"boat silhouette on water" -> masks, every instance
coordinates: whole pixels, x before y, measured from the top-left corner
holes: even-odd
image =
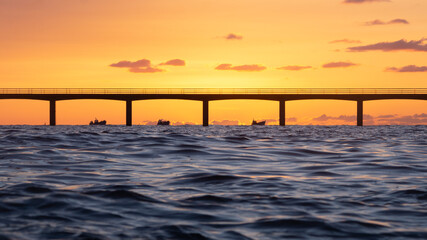
[[[266,121],[262,121],[258,122],[254,120],[253,120],[251,125],[265,125]]]
[[[157,125],[170,125],[170,121],[165,120],[161,119],[159,121],[158,119]]]
[[[98,121],[100,120],[96,119],[95,120],[90,122],[89,125],[106,125],[106,120]]]

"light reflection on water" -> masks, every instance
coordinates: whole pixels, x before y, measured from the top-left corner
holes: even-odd
[[[167,127],[143,126],[106,126],[102,127],[74,126],[41,127],[27,126],[1,126],[0,134],[0,239],[50,238],[129,239],[282,239],[290,238],[313,239],[339,238],[344,239],[427,239],[427,149],[426,126],[372,126],[360,128],[349,126],[324,127],[320,126],[268,126],[255,128],[250,126],[213,126],[206,128],[197,126]]]

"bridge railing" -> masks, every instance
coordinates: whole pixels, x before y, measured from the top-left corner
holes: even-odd
[[[38,94],[36,95],[45,94],[332,94],[396,94],[427,94],[427,88],[0,88],[0,94],[6,95],[7,94]]]

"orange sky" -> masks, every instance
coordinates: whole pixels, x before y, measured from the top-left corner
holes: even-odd
[[[416,88],[427,87],[427,39],[427,0],[358,1],[361,3],[344,3],[351,0],[214,0],[126,0],[81,0],[69,1],[47,0],[0,0],[0,88],[17,87],[98,87],[102,88],[117,87],[155,88],[176,87],[281,87],[310,87],[403,87]],[[287,103],[287,116],[292,124],[356,124],[339,115],[352,116],[356,114],[356,103],[343,101],[297,101]],[[116,101],[77,100],[57,102],[57,124],[86,124],[96,116],[116,125],[125,123],[125,103]],[[164,118],[176,122],[201,123],[201,102],[185,101],[158,100],[154,101],[139,101],[134,103],[134,125]],[[278,102],[233,100],[212,102],[210,106],[210,120],[220,122],[227,120],[247,124],[254,119],[278,119]],[[374,117],[373,124],[388,123],[376,117],[391,114],[396,124],[423,123],[423,113],[427,113],[427,101],[374,101],[365,103],[365,113]],[[21,100],[0,100],[0,124],[48,124],[48,102]],[[186,66],[174,66],[166,62],[175,59],[183,60]],[[142,65],[134,62],[143,59],[149,60],[150,64]],[[128,61],[127,64],[116,65],[121,61]],[[285,70],[306,67],[300,70]]]

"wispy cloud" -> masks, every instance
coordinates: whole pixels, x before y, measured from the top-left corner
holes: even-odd
[[[310,66],[286,66],[277,68],[279,70],[284,70],[297,71],[306,69],[313,68]]]
[[[352,52],[356,52],[375,51],[375,50],[387,52],[392,51],[422,51],[426,52],[427,50],[427,44],[423,44],[427,39],[423,37],[423,39],[416,41],[415,40],[409,41],[403,39],[393,42],[382,42],[374,44],[367,45],[347,48],[348,51]]]
[[[220,120],[222,121],[214,120],[216,121],[212,121],[211,124],[214,125],[240,125],[240,122],[237,120]]]
[[[423,114],[418,114],[402,116],[394,115],[393,117],[387,118],[382,118],[377,120],[378,124],[399,125],[427,125],[427,114],[425,113],[421,113]]]
[[[427,124],[427,113],[420,113],[422,114],[406,115],[402,116],[398,115],[386,115],[374,116],[367,114],[364,115],[364,124],[367,125],[417,125],[421,124],[423,125]],[[343,124],[347,124],[354,125],[357,120],[357,115],[341,115],[337,117],[335,116],[329,116],[325,114],[320,115],[322,116],[310,119],[315,124],[328,125]]]
[[[331,63],[327,63],[322,66],[324,68],[344,68],[354,66],[355,66],[359,65],[351,62],[329,62]]]
[[[228,40],[242,40],[243,38],[243,36],[232,33],[228,34],[227,36],[223,37]]]
[[[377,2],[392,2],[389,0],[344,0],[343,3],[348,4],[360,4],[364,3]]]
[[[395,72],[427,72],[427,66],[419,66],[413,65],[410,65],[399,68],[393,67],[386,68],[385,72],[386,71]]]
[[[180,59],[173,59],[166,62],[162,63],[159,64],[162,65],[178,66],[185,66],[185,61]]]
[[[347,43],[351,44],[356,43],[361,43],[361,41],[359,40],[341,39],[339,40],[334,40],[329,42],[330,44],[341,43]]]
[[[214,69],[219,70],[227,70],[244,71],[252,71],[250,72],[257,71],[262,71],[266,69],[266,67],[260,65],[254,64],[250,65],[246,65],[232,66],[232,64],[220,64]]]
[[[139,60],[134,62],[130,61],[122,61],[108,65],[112,67],[123,68],[128,68],[130,72],[137,73],[150,73],[161,72],[165,70],[163,70],[155,67],[151,64],[150,60],[144,59]]]
[[[409,22],[407,20],[403,19],[394,19],[390,21],[386,22],[376,19],[378,20],[369,21],[364,24],[364,25],[369,26],[379,25],[383,25],[400,24],[409,24]]]

